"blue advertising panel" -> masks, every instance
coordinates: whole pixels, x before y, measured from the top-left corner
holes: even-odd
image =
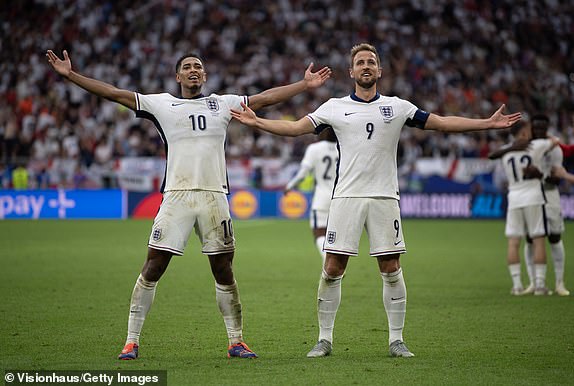
[[[275,217],[297,219],[309,217],[309,211],[312,194],[308,193],[303,193],[296,191],[291,191],[286,195],[281,191],[267,191],[250,189],[233,191],[229,197],[230,209],[233,218],[246,219],[264,217]]]
[[[117,219],[126,218],[126,206],[125,193],[121,190],[62,190],[0,190],[0,219]]]

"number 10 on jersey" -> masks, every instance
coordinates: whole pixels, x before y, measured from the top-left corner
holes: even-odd
[[[206,129],[206,117],[203,115],[198,115],[197,117],[193,114],[188,116],[191,122],[192,130],[194,131],[197,129],[202,131]]]

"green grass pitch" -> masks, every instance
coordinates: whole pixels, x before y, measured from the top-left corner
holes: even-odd
[[[408,291],[408,309],[404,337],[415,359],[388,358],[388,329],[381,296],[381,280],[364,236],[359,257],[351,259],[343,285],[343,296],[336,323],[333,356],[309,360],[305,355],[317,339],[316,293],[321,261],[315,248],[307,221],[269,220],[235,221],[234,226],[238,245],[234,265],[243,304],[245,340],[261,357],[255,360],[226,359],[226,332],[215,302],[213,281],[206,256],[201,256],[196,236],[191,238],[184,256],[175,258],[158,286],[155,302],[142,332],[140,360],[123,362],[116,360],[125,340],[129,301],[134,282],[144,261],[151,221],[0,221],[0,362],[3,369],[42,370],[168,370],[168,384],[229,385],[373,385],[377,384],[498,385],[571,385],[574,379],[574,297],[510,297],[511,284],[505,261],[504,221],[403,220],[408,253],[401,258]],[[566,223],[566,285],[574,291],[574,255],[573,222]],[[547,283],[553,288],[553,268],[549,264]]]

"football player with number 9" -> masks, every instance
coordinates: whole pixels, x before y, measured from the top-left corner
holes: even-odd
[[[232,116],[245,124],[279,135],[294,136],[316,132],[326,125],[332,126],[338,141],[339,154],[338,175],[330,208],[324,249],[327,253],[320,280],[318,294],[319,339],[315,347],[308,353],[307,357],[320,357],[330,355],[332,351],[334,321],[341,299],[341,283],[350,255],[357,255],[361,232],[365,229],[368,235],[370,244],[370,255],[376,258],[383,284],[383,302],[387,315],[389,330],[389,354],[395,357],[414,357],[403,341],[403,330],[406,312],[407,293],[399,258],[406,250],[400,216],[397,170],[397,150],[400,133],[404,125],[425,129],[453,133],[480,130],[508,128],[522,118],[520,112],[504,116],[502,106],[488,119],[476,119],[453,116],[441,116],[421,110],[410,102],[399,98],[381,95],[377,89],[377,82],[382,76],[381,62],[376,48],[369,44],[363,43],[353,47],[350,53],[349,77],[355,82],[354,92],[349,96],[329,99],[314,112],[296,121],[260,119],[247,105],[242,105],[243,110],[232,109]]]

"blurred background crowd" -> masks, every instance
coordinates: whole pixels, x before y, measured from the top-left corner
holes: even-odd
[[[574,143],[574,2],[567,0],[463,0],[459,1],[427,0],[392,1],[282,0],[259,2],[242,0],[216,1],[160,0],[143,2],[120,0],[7,0],[0,3],[0,176],[2,187],[31,188],[62,187],[72,188],[115,187],[119,159],[127,157],[165,157],[163,145],[151,121],[136,119],[134,113],[121,106],[92,96],[54,74],[45,57],[45,51],[52,48],[59,56],[64,48],[69,52],[74,70],[123,88],[145,93],[168,92],[179,96],[179,87],[175,80],[175,62],[183,53],[196,52],[202,57],[209,77],[204,93],[249,95],[300,79],[311,60],[317,68],[328,65],[334,74],[325,87],[262,111],[266,117],[299,118],[329,98],[348,95],[354,87],[348,73],[350,48],[361,41],[375,44],[381,56],[383,71],[380,93],[403,97],[430,112],[488,118],[504,102],[509,111],[522,111],[528,119],[528,114],[543,112],[550,116],[552,132],[565,143]],[[507,131],[449,136],[405,127],[400,143],[399,162],[402,177],[413,172],[417,158],[485,158],[490,151],[508,141]],[[316,139],[312,135],[289,139],[259,133],[233,122],[228,131],[227,162],[240,165],[250,172],[249,178],[257,187],[262,169],[254,166],[268,160],[284,166],[300,161],[307,145]],[[573,172],[573,161],[564,165]]]

